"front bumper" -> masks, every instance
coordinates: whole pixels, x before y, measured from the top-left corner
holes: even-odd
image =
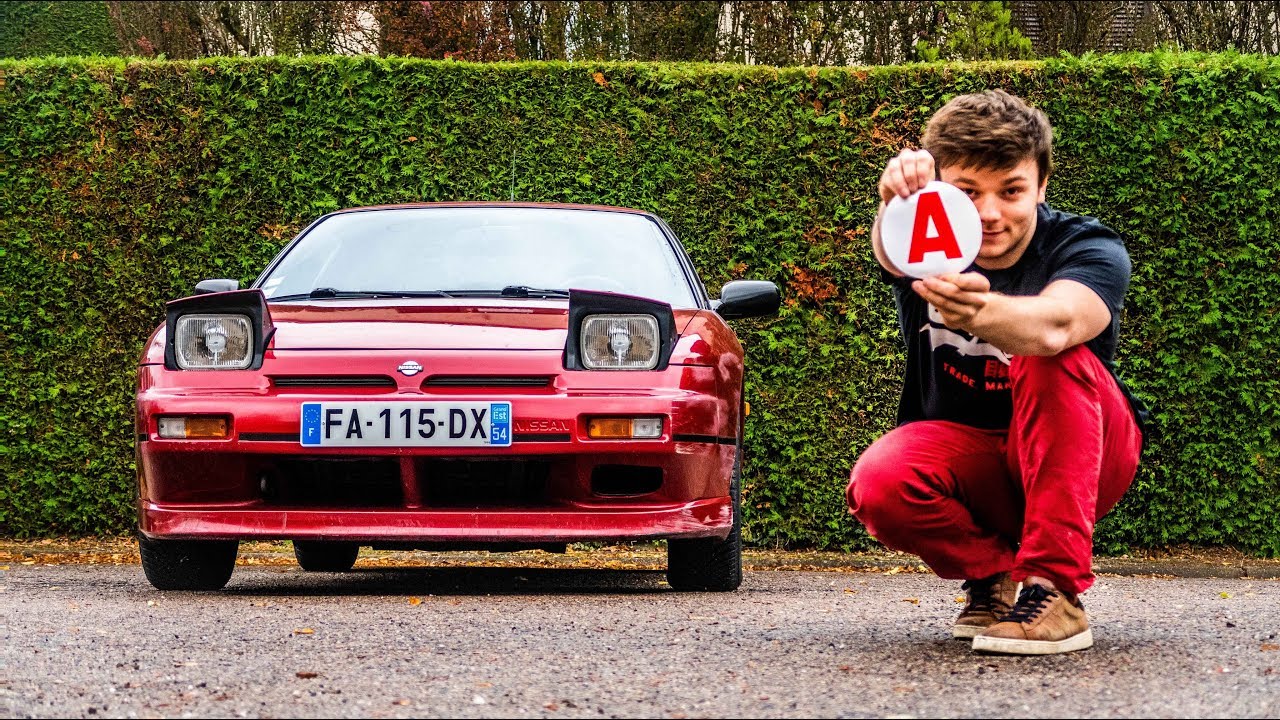
[[[188,378],[226,383],[230,375],[175,373],[153,365],[140,369],[137,447],[140,532],[152,538],[260,539],[320,539],[383,542],[547,543],[728,536],[734,520],[729,484],[735,459],[738,397],[720,394],[713,367],[674,366],[663,372],[609,376],[624,387],[588,387],[581,381],[601,382],[602,374],[587,374],[576,383],[563,372],[550,387],[534,391],[478,389],[423,392],[416,379],[380,397],[397,400],[507,400],[512,403],[513,443],[507,448],[369,447],[303,447],[298,439],[302,402],[372,400],[370,393],[280,391],[265,381],[256,387],[190,386]],[[585,437],[586,418],[611,415],[660,416],[665,419],[663,437],[654,440],[600,441]],[[159,416],[221,414],[232,417],[232,434],[225,440],[164,440],[157,435]]]

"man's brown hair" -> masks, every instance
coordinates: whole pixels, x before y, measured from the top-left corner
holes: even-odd
[[[998,170],[1010,169],[1030,157],[1036,160],[1039,172],[1038,182],[1042,184],[1052,171],[1052,130],[1047,115],[1018,98],[998,89],[980,93],[957,96],[936,112],[929,122],[922,139],[923,147],[933,155],[938,168],[953,166]]]

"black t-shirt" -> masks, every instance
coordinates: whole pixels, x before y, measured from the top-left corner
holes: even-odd
[[[898,415],[899,425],[922,419],[947,420],[979,428],[1004,429],[1011,423],[1012,405],[1009,376],[1010,355],[967,332],[945,328],[939,313],[911,289],[912,278],[897,278],[885,273],[893,287],[902,334],[907,347],[907,369]],[[973,265],[967,270],[979,272],[990,280],[992,291],[1011,296],[1038,295],[1050,282],[1067,278],[1091,288],[1111,310],[1111,325],[1085,344],[1120,381],[1113,363],[1123,302],[1130,278],[1131,263],[1120,236],[1094,218],[1061,212],[1042,204],[1038,208],[1037,228],[1023,256],[1009,269],[989,270]],[[1123,383],[1119,383],[1141,427],[1147,411]]]

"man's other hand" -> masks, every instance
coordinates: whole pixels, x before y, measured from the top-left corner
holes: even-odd
[[[963,329],[970,332],[974,320],[989,302],[991,293],[990,282],[986,277],[976,272],[951,273],[912,282],[912,287],[914,291],[939,311],[946,326],[952,329]]]

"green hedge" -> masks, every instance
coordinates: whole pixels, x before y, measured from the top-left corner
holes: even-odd
[[[110,24],[106,3],[99,1],[87,2],[6,0],[0,3],[0,57],[27,57],[47,55],[111,55],[119,52],[119,43]]]
[[[1156,437],[1130,494],[1097,529],[1104,550],[1175,544],[1230,544],[1265,554],[1280,553],[1280,312],[1275,178],[1280,174],[1280,59],[1156,54],[1019,63],[810,69],[681,64],[479,64],[367,58],[223,59],[187,62],[52,59],[0,62],[0,352],[0,535],[120,532],[132,523],[131,396],[139,348],[171,299],[206,277],[251,278],[298,228],[321,213],[345,206],[406,201],[508,198],[514,151],[517,199],[630,205],[659,213],[678,231],[713,291],[733,277],[771,279],[785,288],[781,317],[737,325],[749,352],[746,501],[749,542],[770,546],[865,547],[871,543],[845,511],[842,493],[854,457],[892,424],[903,361],[889,291],[879,281],[867,240],[881,167],[902,145],[915,143],[929,114],[955,94],[999,86],[1032,99],[1056,123],[1058,171],[1050,184],[1050,201],[1065,209],[1099,215],[1125,235],[1136,267],[1118,362],[1124,375],[1155,407]]]

